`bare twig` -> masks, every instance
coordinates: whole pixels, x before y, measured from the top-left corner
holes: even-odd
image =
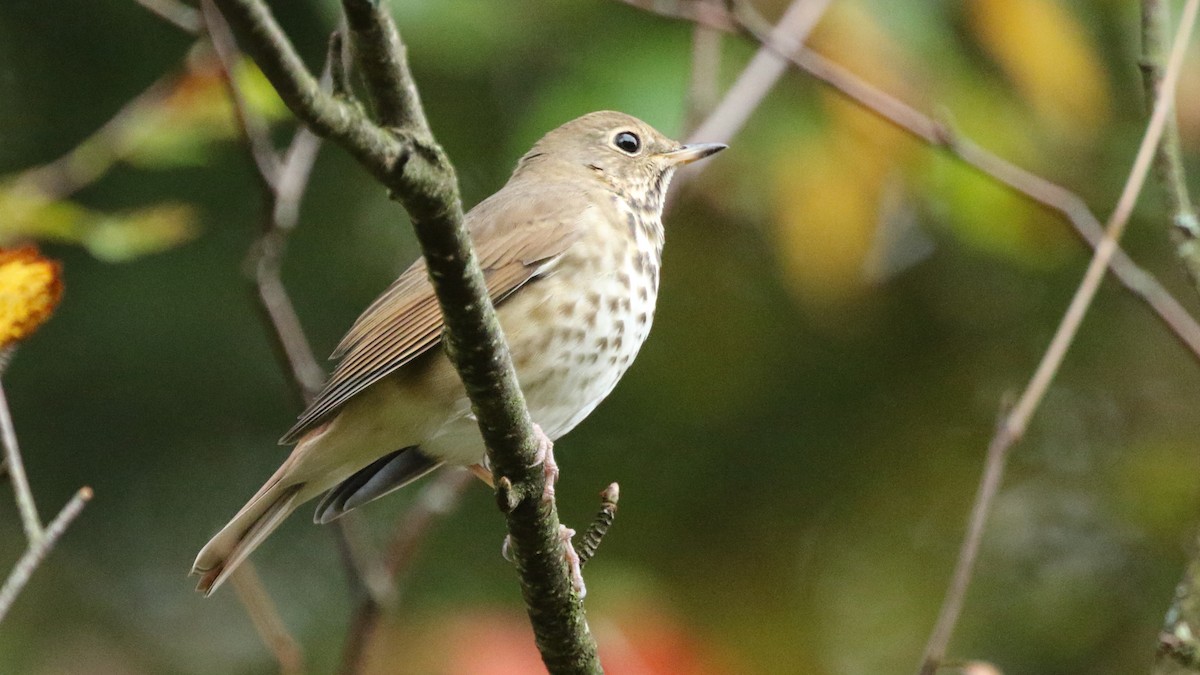
[[[1075,193],[1011,163],[868,83],[838,64],[804,45],[789,58],[794,66],[830,86],[843,95],[902,130],[938,148],[1019,194],[1063,215],[1081,238],[1094,248],[1102,238],[1103,228],[1082,198]],[[1200,358],[1200,323],[1153,277],[1118,248],[1110,262],[1114,274],[1124,286],[1147,303],[1174,335],[1196,356]],[[742,33],[771,47],[768,25],[746,2],[736,2],[737,15],[717,7],[700,11],[701,3],[676,3],[642,0],[619,0],[624,3],[644,8],[664,16],[702,22],[711,28]],[[683,176],[694,175],[705,168],[699,165]],[[778,53],[785,54],[785,47],[772,47]]]
[[[179,29],[193,35],[198,35],[202,27],[202,22],[200,14],[197,10],[176,0],[134,0],[141,6],[155,15]]]
[[[0,384],[0,439],[4,447],[4,454],[26,538],[31,544],[36,544],[44,535],[35,500],[27,479],[10,411],[2,384]]]
[[[207,0],[202,5],[207,29],[223,71],[242,136],[258,171],[267,204],[260,237],[252,246],[246,261],[256,299],[269,327],[276,351],[287,370],[301,400],[306,403],[312,400],[324,382],[325,374],[316,359],[281,277],[282,263],[289,235],[296,225],[300,204],[320,146],[320,139],[305,127],[297,131],[284,158],[280,158],[272,143],[266,122],[251,110],[233,79],[233,67],[241,57],[227,25],[211,3]]]
[[[15,177],[12,189],[31,192],[50,200],[65,198],[99,179],[116,163],[126,157],[132,148],[130,141],[138,121],[147,110],[159,107],[171,92],[179,75],[172,73],[161,77],[135,97],[124,104],[116,114],[90,136],[59,158],[46,164],[25,170]]]
[[[248,614],[259,637],[274,655],[279,665],[282,675],[299,675],[305,672],[303,652],[282,621],[277,608],[263,585],[259,574],[251,562],[247,561],[232,574],[231,581],[238,598]]]
[[[307,70],[262,0],[215,0],[224,14],[246,39],[247,48],[290,109],[320,135],[335,139],[362,163],[408,211],[422,249],[446,325],[443,344],[462,379],[473,406],[495,475],[510,480],[519,496],[517,507],[505,513],[509,532],[518,553],[518,567],[528,611],[543,659],[551,672],[600,672],[595,643],[583,615],[582,603],[571,582],[554,501],[542,501],[546,480],[535,459],[540,448],[466,229],[454,169],[429,129],[407,66],[402,42],[389,14],[371,0],[342,0],[358,67],[376,72],[364,73],[365,84],[384,124],[371,121],[349,97],[324,93]]]
[[[1194,27],[1200,0],[1188,0],[1172,48],[1161,90],[1128,178],[1082,280],[1033,376],[1009,414],[1005,415],[989,445],[985,469],[950,586],[934,629],[926,646],[919,671],[923,675],[933,675],[942,660],[964,603],[987,518],[1002,479],[1009,449],[1022,438],[1029,422],[1058,370],[1099,287],[1143,185],[1173,105],[1175,88],[1181,70],[1186,47]]]
[[[701,138],[706,142],[729,143],[788,67],[787,57],[802,47],[804,41],[823,15],[831,0],[793,0],[770,35],[770,45],[761,47],[712,112],[689,136],[689,143]],[[695,176],[699,172],[692,170],[688,175]]]
[[[619,498],[619,485],[613,482],[601,492],[601,508],[587,530],[583,535],[576,549],[580,560],[580,566],[583,567],[596,553],[602,540],[615,520]]]
[[[263,188],[266,204],[263,220],[263,233],[251,248],[247,263],[254,271],[251,282],[280,359],[285,364],[299,397],[306,402],[313,398],[324,380],[324,373],[317,364],[281,278],[281,265],[288,232],[294,227],[304,189],[319,147],[319,140],[304,128],[297,132],[285,160],[281,160],[272,143],[267,123],[253,112],[234,79],[234,68],[241,58],[227,24],[210,0],[201,2],[203,24],[219,63],[243,141],[254,163]],[[282,673],[302,673],[304,669],[303,653],[285,625],[254,567],[247,562],[232,577],[236,593],[264,644],[275,657]]]
[[[42,533],[35,539],[30,539],[27,551],[18,561],[0,590],[0,622],[2,622],[13,603],[28,582],[33,573],[64,533],[66,529],[79,514],[88,501],[94,496],[90,487],[85,487],[79,489]],[[7,405],[3,404],[0,408],[7,410]]]
[[[698,22],[693,26],[691,73],[687,104],[687,121],[685,126],[689,130],[696,128],[711,112],[719,100],[719,78],[721,61],[722,31]],[[698,0],[697,5],[715,5],[717,11],[721,11],[720,3],[724,0]]]
[[[867,83],[840,65],[805,47],[794,54],[792,61],[796,66],[892,124],[933,146],[942,149],[983,175],[1044,206],[1060,213],[1069,221],[1079,236],[1095,249],[1104,233],[1098,219],[1078,195],[1002,158],[904,103]],[[1111,259],[1111,267],[1118,280],[1136,295],[1145,300],[1176,337],[1196,356],[1200,358],[1200,326],[1185,308],[1150,274],[1137,265],[1124,251],[1118,249]],[[747,4],[740,3],[737,22],[756,39],[767,40],[764,24]]]
[[[1004,160],[881,91],[804,45],[788,56],[793,64],[894,125],[934,146],[942,148],[973,168],[1031,199],[1063,214],[1096,251],[1092,264],[1059,333],[1017,407],[1002,420],[989,446],[985,469],[951,587],[923,662],[923,674],[941,659],[961,607],[987,514],[1002,477],[1008,450],[1020,436],[1055,372],[1103,274],[1103,265],[1107,263],[1125,286],[1148,302],[1162,320],[1191,351],[1200,357],[1200,325],[1153,277],[1140,268],[1115,244],[1145,173],[1140,164],[1153,145],[1144,143],[1120,204],[1110,220],[1108,236],[1080,196]],[[716,12],[698,3],[650,3],[640,0],[621,1],[665,15],[701,22],[715,29],[745,32],[764,45],[774,45],[765,24],[747,3],[735,2],[739,13]],[[789,53],[788,44],[771,47],[779,54]],[[1164,121],[1169,108],[1155,108]]]

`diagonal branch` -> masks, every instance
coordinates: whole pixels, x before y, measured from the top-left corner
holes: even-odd
[[[584,618],[582,602],[573,589],[559,532],[560,524],[553,501],[542,499],[547,479],[537,463],[538,444],[504,339],[465,228],[454,168],[430,132],[415,96],[402,100],[406,110],[387,112],[402,96],[382,102],[379,89],[387,78],[376,73],[365,80],[381,112],[403,122],[398,128],[383,128],[364,116],[360,108],[344,98],[325,94],[307,71],[264,3],[259,0],[214,0],[233,26],[244,36],[249,51],[291,110],[318,134],[337,141],[362,163],[404,207],[411,217],[445,321],[445,348],[463,381],[480,426],[494,474],[511,482],[518,500],[506,514],[509,533],[518,553],[518,569],[530,619],[545,663],[551,672],[600,672],[595,643]],[[363,53],[391,58],[392,82],[405,90],[412,77],[396,48],[400,39],[389,13],[373,12],[371,21],[383,24],[381,28],[368,30],[353,17],[365,5],[347,0],[347,18],[352,43],[358,46],[359,66],[367,66]]]
[[[1002,479],[1008,453],[1012,446],[1020,440],[1059,368],[1097,292],[1142,188],[1174,102],[1175,87],[1181,71],[1185,50],[1195,23],[1200,0],[1188,0],[1174,42],[1171,55],[1163,81],[1161,94],[1157,101],[1125,185],[1085,274],[1035,372],[1010,413],[1005,416],[989,444],[987,462],[949,590],[924,653],[919,671],[923,675],[932,675],[940,665],[962,608],[988,515]]]
[[[27,551],[18,561],[0,589],[0,622],[2,622],[13,603],[28,582],[34,572],[94,494],[90,487],[84,487],[79,489],[37,539],[31,539]]]
[[[366,81],[366,88],[374,104],[376,121],[383,127],[411,127],[429,135],[429,126],[424,114],[418,92],[408,67],[406,49],[388,12],[386,3],[369,0],[342,0],[347,26],[352,37],[353,54],[359,71]]]
[[[282,675],[299,675],[305,672],[303,652],[283,622],[274,603],[262,582],[261,577],[250,562],[246,561],[244,565],[235,572],[230,579],[239,600],[245,609],[257,633],[275,657]]]
[[[707,142],[728,143],[740,130],[753,112],[787,70],[789,57],[801,49],[807,36],[815,27],[832,0],[793,0],[775,27],[770,29],[769,41],[764,43],[706,119],[691,133],[688,143],[702,138]],[[700,7],[701,14],[711,14],[719,10],[715,7]],[[694,170],[689,174],[694,178],[698,173]]]
[[[13,485],[28,544],[26,552],[17,562],[0,589],[0,623],[2,621],[34,572],[93,495],[92,489],[86,486],[78,490],[49,525],[43,528],[34,503],[34,499],[25,475],[11,414],[3,388],[0,385],[0,442],[4,447],[5,465]],[[10,346],[0,351],[0,371],[12,356],[14,347]]]
[[[1079,195],[1011,163],[867,82],[803,44],[788,57],[793,65],[879,117],[932,146],[940,149],[989,178],[1065,217],[1082,239],[1094,248],[1103,236],[1103,226]],[[1126,288],[1145,301],[1168,328],[1193,353],[1200,359],[1200,324],[1152,275],[1141,268],[1119,247],[1109,262],[1113,273]],[[624,3],[668,17],[694,21],[715,29],[742,33],[781,54],[787,53],[786,45],[776,45],[771,41],[769,25],[745,2],[735,2],[736,13],[706,4],[641,0],[619,0]],[[697,165],[684,176],[695,178],[707,165]]]
[[[1117,243],[1145,175],[1146,165],[1160,133],[1167,132],[1170,145],[1170,103],[1162,101],[1164,85],[1178,77],[1178,63],[1187,40],[1177,37],[1172,57],[1173,72],[1148,71],[1152,90],[1159,93],[1154,115],[1119,203],[1105,231],[1079,195],[1008,162],[878,89],[803,44],[788,57],[794,65],[894,125],[933,146],[942,149],[992,179],[1066,217],[1085,241],[1095,249],[1093,260],[1056,336],[1016,408],[1002,417],[989,446],[983,474],[951,584],[922,662],[921,672],[926,675],[934,671],[941,660],[962,607],[988,513],[1000,485],[1011,445],[1018,441],[1065,354],[1108,265],[1125,286],[1147,302],[1171,331],[1196,355],[1200,357],[1200,326],[1170,293],[1122,252]],[[663,15],[701,23],[714,29],[746,34],[780,54],[789,54],[789,45],[776,45],[768,27],[746,2],[734,0],[737,14],[706,3],[654,2],[647,0],[620,0],[624,3]],[[1171,158],[1161,161],[1172,173],[1169,180],[1176,204],[1187,205],[1181,170],[1170,170]],[[1194,21],[1196,1],[1188,0],[1186,26]],[[1181,221],[1176,208],[1176,226],[1188,232],[1187,219]],[[1185,648],[1196,652],[1200,647],[1194,639]],[[1188,574],[1200,578],[1197,566],[1194,562]],[[1162,649],[1171,649],[1172,639],[1164,639]],[[1146,0],[1158,6],[1160,0]]]
[[[44,535],[34,496],[28,482],[11,415],[3,388],[0,385],[0,440],[3,444],[5,464],[13,487],[26,538],[32,545],[41,540]]]

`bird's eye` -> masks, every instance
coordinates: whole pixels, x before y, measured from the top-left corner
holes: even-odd
[[[628,154],[635,155],[641,148],[641,139],[635,134],[628,131],[623,131],[616,134],[613,140],[614,145],[619,149]]]

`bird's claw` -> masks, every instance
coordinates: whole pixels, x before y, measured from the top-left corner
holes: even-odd
[[[542,466],[545,479],[545,486],[542,497],[543,502],[551,502],[555,496],[555,486],[559,478],[560,473],[553,453],[553,443],[544,433],[539,425],[535,424],[532,426],[534,438],[537,442],[537,463]]]
[[[582,562],[572,543],[572,537],[576,534],[575,530],[560,524],[559,536],[562,541],[564,549],[564,556],[568,565],[571,582],[573,587],[580,599],[585,599],[587,592],[581,570]]]
[[[587,592],[581,570],[582,562],[572,543],[572,539],[576,531],[560,523],[558,535],[563,544],[564,556],[568,566],[571,582],[575,591],[581,599],[586,597]],[[501,554],[504,559],[511,563],[515,562],[515,545],[510,534],[506,536],[502,545]]]

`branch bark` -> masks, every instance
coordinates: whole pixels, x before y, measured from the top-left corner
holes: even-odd
[[[516,502],[506,512],[509,535],[514,542],[523,593],[542,659],[552,673],[600,673],[595,643],[584,617],[582,601],[572,589],[554,501],[544,501],[545,477],[537,462],[538,444],[504,339],[465,228],[454,169],[429,129],[404,58],[403,45],[390,15],[368,0],[343,0],[357,65],[364,71],[366,87],[381,116],[380,125],[370,120],[352,100],[323,93],[266,7],[260,0],[215,0],[288,107],[318,134],[340,143],[389,190],[411,217],[447,327],[443,343],[463,382],[481,429],[494,475],[511,483]]]

